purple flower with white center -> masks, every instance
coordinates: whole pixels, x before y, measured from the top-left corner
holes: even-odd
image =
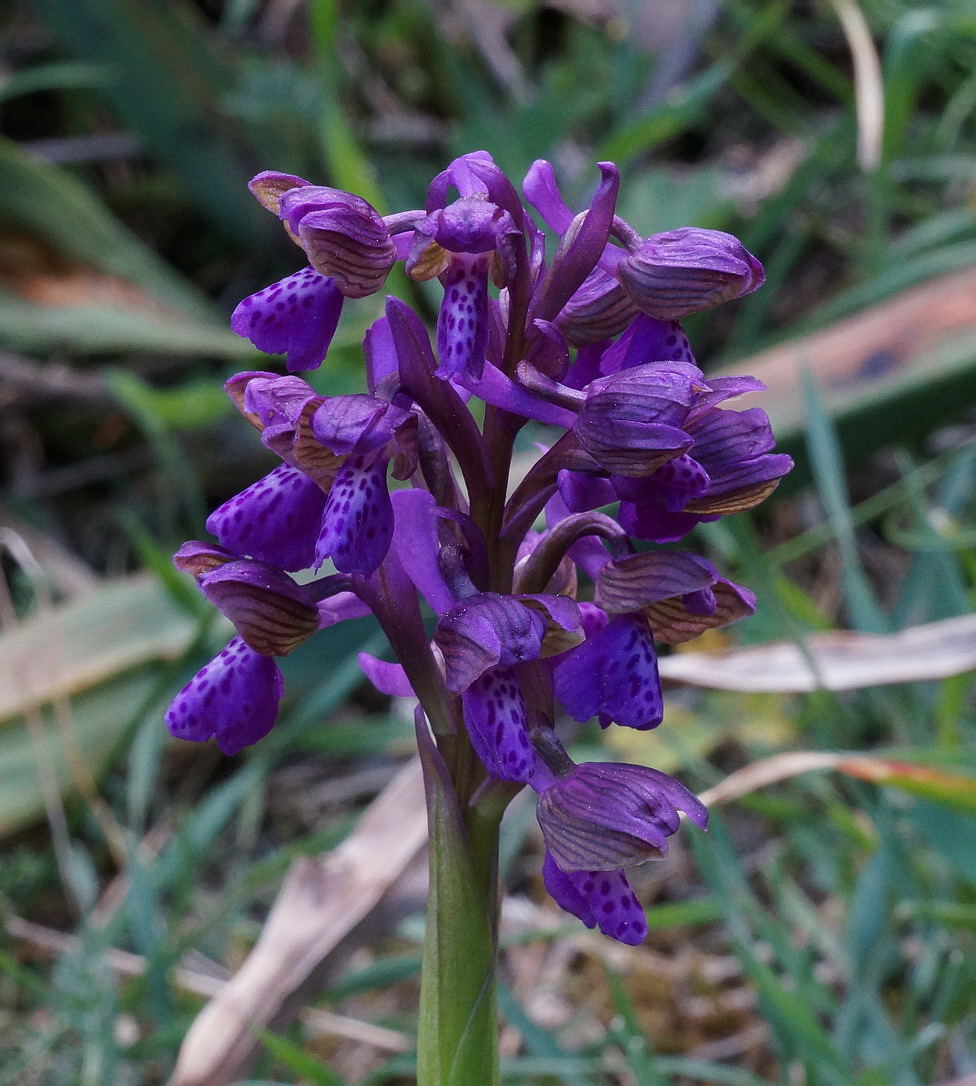
[[[730,234],[689,228],[643,238],[615,213],[620,176],[613,163],[601,163],[590,205],[576,213],[564,203],[549,163],[534,163],[520,193],[484,150],[458,157],[430,182],[424,207],[383,216],[356,195],[269,170],[254,179],[251,191],[304,253],[308,266],[239,303],[231,327],[263,351],[285,355],[289,371],[314,370],[328,355],[342,307],[381,290],[398,260],[414,280],[437,280],[443,289],[433,341],[420,316],[394,296],[364,336],[364,391],[327,397],[297,376],[252,370],[227,381],[226,392],[282,463],[214,511],[206,524],[219,543],[187,543],[175,560],[236,627],[237,636],[182,689],[166,716],[172,734],[237,752],[264,736],[275,723],[283,690],[276,660],[338,621],[372,612],[389,641],[393,660],[361,655],[362,670],[381,691],[420,701],[420,746],[434,817],[458,818],[454,839],[477,847],[484,917],[496,908],[489,834],[511,796],[528,783],[538,794],[537,815],[546,847],[543,881],[556,902],[589,926],[632,946],[645,938],[648,923],[623,869],[664,854],[682,813],[704,830],[705,809],[684,786],[648,766],[571,761],[557,737],[564,717],[644,730],[660,725],[664,711],[656,650],[751,614],[755,598],[702,557],[662,549],[696,525],[760,503],[790,468],[789,458],[774,452],[768,420],[760,408],[732,409],[724,401],[762,389],[752,378],[705,378],[678,320],[756,289],[764,278],[760,263]],[[534,463],[511,485],[515,436],[530,421],[551,430]],[[432,901],[445,868],[434,867]]]

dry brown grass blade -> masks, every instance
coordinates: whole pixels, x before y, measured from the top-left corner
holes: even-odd
[[[848,317],[715,371],[716,376],[726,373],[748,373],[763,381],[768,390],[750,397],[750,405],[762,406],[768,413],[779,442],[803,433],[807,414],[801,393],[804,370],[813,373],[827,410],[840,416],[871,406],[876,412],[871,435],[889,438],[892,415],[879,410],[878,404],[893,404],[900,389],[909,407],[900,407],[899,421],[933,422],[926,412],[938,411],[938,417],[969,402],[965,390],[971,386],[971,342],[976,323],[976,268],[964,268],[899,291],[889,298]],[[945,394],[937,394],[936,382],[945,383]],[[863,423],[859,423],[857,433],[864,434]],[[951,362],[944,354],[960,357]]]
[[[394,884],[403,876],[425,844],[427,832],[422,778],[418,758],[407,763],[364,813],[355,830],[334,851],[319,859],[299,858],[292,865],[258,941],[243,966],[196,1018],[182,1045],[170,1086],[225,1086],[239,1077],[242,1068],[256,1053],[259,1043],[256,1031],[286,1022],[298,1012],[304,987],[321,977],[322,970],[347,938],[368,919]]]
[[[701,801],[710,807],[735,800],[769,785],[812,771],[839,768],[845,761],[854,763],[862,756],[848,753],[809,751],[794,751],[774,755],[749,764],[734,772],[713,787],[700,794]]]
[[[873,635],[842,631],[813,634],[806,639],[805,650],[794,642],[778,642],[719,653],[682,652],[659,660],[662,678],[691,685],[732,691],[798,693],[821,689],[838,690],[940,679],[976,669],[976,615],[966,615],[908,628],[892,634]]]

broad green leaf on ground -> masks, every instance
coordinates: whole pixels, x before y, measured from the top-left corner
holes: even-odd
[[[197,623],[174,603],[157,581],[144,575],[108,583],[63,606],[51,608],[0,634],[0,836],[34,821],[44,810],[43,778],[62,794],[95,778],[139,709],[159,686],[161,663],[180,657],[197,632]]]
[[[272,132],[260,131],[262,148],[250,147],[258,132],[243,132],[224,106],[236,80],[232,52],[217,49],[196,6],[181,0],[149,5],[139,0],[37,0],[36,9],[67,50],[80,60],[101,64],[106,78],[104,93],[116,114],[145,142],[148,153],[177,172],[199,206],[232,236],[256,245],[269,236],[265,217],[248,193],[246,183],[264,161],[273,161],[280,153]]]
[[[128,292],[128,304],[73,304],[53,306],[27,302],[0,290],[0,337],[8,347],[34,354],[66,348],[81,354],[139,350],[238,358],[248,353],[247,345],[230,331],[222,329],[218,323],[198,324],[174,311],[165,311],[134,291]],[[92,279],[93,294],[97,293],[99,284]]]
[[[0,236],[0,343],[29,352],[67,346],[82,352],[142,348],[238,357],[247,352],[246,344],[226,328],[226,319],[199,290],[172,269],[105,209],[86,187],[66,171],[36,159],[11,142],[0,140],[0,220],[15,225]]]

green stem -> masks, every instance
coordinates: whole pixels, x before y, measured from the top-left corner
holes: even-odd
[[[445,765],[421,718],[418,722],[418,742],[424,768],[430,836],[429,847],[430,882],[422,970],[418,1049],[418,1086],[496,1086],[500,1083],[496,989],[497,928],[498,817],[486,817],[471,809],[465,819]]]

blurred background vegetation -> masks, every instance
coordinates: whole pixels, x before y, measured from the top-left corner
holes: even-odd
[[[11,0],[0,12],[0,931],[0,1078],[14,1086],[164,1083],[201,998],[186,972],[218,982],[242,961],[293,857],[335,847],[411,751],[408,716],[362,686],[354,653],[383,646],[368,621],[287,660],[287,714],[268,744],[236,760],[167,740],[161,716],[168,699],[221,642],[223,631],[168,561],[178,543],[201,534],[206,513],[271,465],[220,389],[232,371],[273,365],[226,329],[238,299],[297,268],[295,249],[245,190],[255,171],[274,168],[365,195],[384,213],[421,204],[428,179],[458,153],[485,147],[516,181],[535,157],[553,160],[571,203],[582,206],[604,158],[622,167],[620,213],[645,234],[689,223],[733,231],[765,262],[769,281],[758,295],[687,322],[700,365],[761,374],[771,387],[765,405],[798,470],[757,515],[703,528],[694,542],[760,594],[761,613],[705,647],[718,649],[845,629],[883,635],[972,613],[976,571],[976,16],[970,0],[762,0]],[[699,791],[785,751],[870,753],[873,774],[794,773],[716,809],[713,831],[640,876],[654,931],[646,947],[624,953],[558,924],[541,891],[531,808],[515,807],[504,846],[511,908],[504,963],[505,1081],[544,1084],[768,1083],[897,1086],[976,1081],[976,709],[971,672],[905,656],[907,683],[848,692],[770,693],[674,688],[664,729],[617,745],[615,754],[674,772]],[[409,1084],[422,911],[419,898],[354,948],[313,1001],[340,1015],[268,1033],[251,1082]],[[382,303],[372,298],[348,310],[317,387],[330,394],[359,387],[361,334]],[[943,657],[974,644],[974,627],[960,625]],[[427,316],[432,296],[400,283]],[[599,735],[583,729],[578,752],[594,751]]]

